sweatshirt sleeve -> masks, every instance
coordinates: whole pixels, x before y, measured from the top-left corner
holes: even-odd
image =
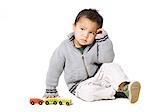
[[[51,59],[50,60],[49,66],[46,79],[46,92],[50,93],[50,92],[54,93],[58,93],[57,92],[56,88],[58,84],[59,78],[64,69],[65,61],[64,55],[63,52],[64,47],[63,43],[57,48],[56,49],[52,55]]]
[[[103,34],[97,34],[96,38],[97,48],[97,54],[98,62],[101,63],[109,63],[113,61],[115,55],[114,54],[113,45],[111,41],[108,37],[108,36],[107,32],[103,30],[102,33]]]

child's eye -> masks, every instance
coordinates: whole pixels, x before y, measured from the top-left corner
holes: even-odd
[[[89,32],[90,34],[95,35],[95,32]]]
[[[84,28],[79,28],[82,30],[84,30]]]

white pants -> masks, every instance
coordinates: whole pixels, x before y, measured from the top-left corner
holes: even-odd
[[[75,95],[81,99],[87,101],[94,101],[104,99],[115,99],[114,94],[115,96],[116,91],[121,83],[125,81],[129,81],[127,76],[126,76],[121,68],[118,64],[112,63],[106,63],[104,64],[103,64],[95,76],[86,80],[82,82],[77,86]]]

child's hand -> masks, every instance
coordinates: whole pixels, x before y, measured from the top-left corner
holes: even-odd
[[[107,35],[108,35],[106,31],[104,29],[100,29],[97,34],[95,38],[95,39],[99,39],[105,37]]]
[[[58,93],[45,93],[43,97],[44,98],[48,98],[59,97]]]

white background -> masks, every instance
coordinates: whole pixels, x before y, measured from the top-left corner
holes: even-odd
[[[0,106],[0,111],[23,112],[82,112],[86,111],[90,112],[92,111],[96,112],[103,111],[107,112],[110,111],[135,112],[148,111],[148,107],[150,96],[149,88],[150,83],[149,79],[150,71],[150,39],[149,28],[150,24],[149,9],[150,11],[148,0],[56,0],[52,1],[48,0],[0,0]],[[71,106],[58,106],[52,105],[48,106],[42,105],[43,106],[36,105],[32,107],[29,103],[29,98],[34,97],[42,97],[45,91],[45,80],[50,58],[53,52],[60,42],[66,38],[66,35],[72,31],[72,25],[78,12],[85,8],[96,8],[104,18],[104,28],[108,33],[111,40],[113,41],[115,53],[115,62],[121,65],[125,72],[131,80],[140,80],[142,87],[139,101],[135,104],[130,104],[127,99],[121,99],[105,101],[89,102],[84,102],[76,98],[69,93],[63,79],[63,75],[61,76],[58,89],[61,96],[72,98],[74,104]]]

